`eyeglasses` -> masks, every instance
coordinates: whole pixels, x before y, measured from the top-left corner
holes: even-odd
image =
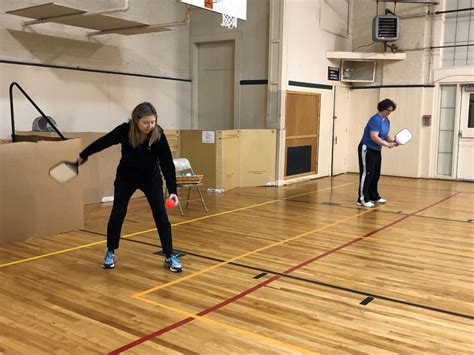
[[[389,112],[389,113],[393,112],[393,109],[386,109],[385,111]]]

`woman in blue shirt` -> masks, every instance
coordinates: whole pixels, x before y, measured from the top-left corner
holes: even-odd
[[[375,203],[383,204],[387,202],[379,195],[378,188],[378,182],[380,177],[381,165],[381,152],[382,146],[392,148],[396,146],[394,139],[389,135],[390,129],[390,122],[388,116],[396,109],[396,105],[391,99],[385,99],[377,104],[378,112],[370,118],[366,126],[360,143],[358,147],[359,166],[360,174],[358,198],[357,205],[369,208],[375,207]]]

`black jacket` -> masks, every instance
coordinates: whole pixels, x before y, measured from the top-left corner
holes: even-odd
[[[134,148],[129,144],[128,134],[130,126],[129,123],[123,123],[107,134],[93,142],[80,153],[80,157],[86,161],[90,155],[101,151],[115,144],[121,144],[121,150],[122,154],[120,162],[117,168],[117,178],[121,178],[134,183],[146,183],[154,181],[162,182],[160,167],[166,182],[168,192],[176,194],[177,189],[176,184],[176,174],[172,156],[168,142],[164,133],[160,126],[161,138],[149,146],[149,139],[146,139],[138,148]]]

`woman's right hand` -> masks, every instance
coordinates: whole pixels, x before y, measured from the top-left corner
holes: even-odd
[[[397,146],[397,143],[393,142],[387,142],[387,146],[388,148],[392,148]]]
[[[76,164],[79,166],[85,163],[87,161],[79,156],[76,161]]]

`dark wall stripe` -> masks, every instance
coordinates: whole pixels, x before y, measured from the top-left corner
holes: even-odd
[[[372,89],[387,88],[418,88],[422,87],[423,88],[431,88],[436,86],[432,84],[403,84],[397,85],[399,84],[395,84],[393,85],[386,85],[370,86],[352,87],[349,89],[354,90]]]
[[[291,81],[288,81],[288,85],[293,86],[305,87],[312,88],[323,89],[328,90],[332,90],[334,86],[330,85],[320,84],[305,82],[293,81],[289,80]]]
[[[268,80],[266,79],[263,79],[259,80],[242,80],[240,81],[240,85],[266,85],[268,84]]]
[[[0,59],[0,63],[19,65],[31,66],[49,68],[69,70],[78,71],[108,74],[120,75],[138,77],[158,79],[165,80],[169,80],[187,82],[191,82],[191,79],[186,79],[169,77],[149,75],[148,74],[132,73],[103,70],[85,68],[46,64],[27,62],[14,61],[8,60],[4,60]]]

